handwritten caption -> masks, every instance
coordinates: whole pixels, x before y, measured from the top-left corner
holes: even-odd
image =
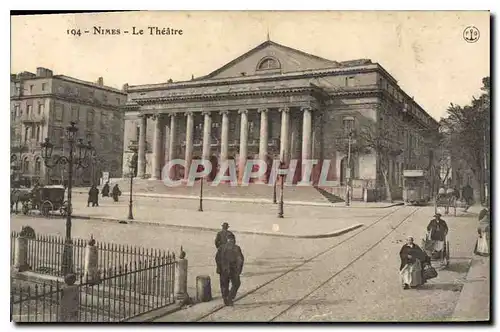
[[[67,35],[77,36],[88,35],[128,35],[141,36],[145,35],[156,36],[164,36],[183,35],[184,31],[181,29],[175,29],[170,27],[166,27],[149,26],[145,28],[139,28],[134,26],[130,29],[110,28],[104,28],[100,26],[95,26],[91,29],[83,29],[77,28],[71,29],[67,29]]]

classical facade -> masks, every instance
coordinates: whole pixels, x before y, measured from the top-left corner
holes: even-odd
[[[62,75],[54,75],[50,69],[38,68],[36,73],[24,72],[11,75],[11,161],[24,178],[45,183],[60,183],[67,178],[67,167],[57,166],[51,169],[45,167],[41,154],[40,143],[48,137],[54,145],[54,158],[62,154],[67,155],[68,151],[65,136],[65,129],[73,120],[79,129],[77,137],[90,141],[96,149],[96,158],[89,168],[75,171],[75,184],[88,184],[98,179],[103,171],[109,171],[112,177],[121,177],[123,146],[123,113],[120,108],[126,103],[126,93],[120,90],[105,86],[101,77],[96,83],[84,81]]]
[[[135,143],[138,148],[138,177],[161,180],[163,167],[169,160],[182,158],[188,161],[201,158],[211,161],[214,169],[224,160],[234,159],[240,176],[246,160],[257,159],[268,161],[278,159],[288,163],[293,159],[299,160],[294,181],[301,180],[300,160],[311,159],[320,160],[313,170],[312,179],[317,182],[324,160],[330,160],[327,179],[341,187],[346,181],[346,150],[341,147],[348,144],[348,134],[366,125],[392,126],[405,152],[389,160],[390,180],[396,185],[401,182],[401,173],[409,164],[412,149],[425,149],[423,129],[437,130],[438,124],[409,96],[399,88],[397,82],[382,66],[367,59],[339,62],[321,58],[270,41],[266,41],[206,76],[186,81],[134,86],[128,86],[128,101],[125,107],[124,173],[128,173],[128,161],[132,153],[128,145]],[[362,186],[369,182],[377,183],[381,181],[380,161],[376,151],[352,148],[352,172],[355,186]],[[182,168],[174,171],[178,179],[187,174]],[[354,133],[353,147],[356,142]]]

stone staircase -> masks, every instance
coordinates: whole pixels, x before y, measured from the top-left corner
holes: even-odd
[[[213,187],[210,182],[203,182],[203,197],[226,198],[267,199],[272,200],[274,188],[270,185],[262,184],[251,184],[247,186],[232,186],[229,184],[219,184]],[[140,193],[149,194],[191,196],[199,196],[200,192],[200,181],[196,181],[193,186],[182,185],[177,187],[168,187],[160,180],[133,179],[133,191],[136,195]],[[285,186],[284,193],[285,200],[294,201],[326,203],[334,201],[339,202],[333,197],[329,196],[312,186]],[[130,179],[121,179],[110,182],[111,188],[117,183],[122,193],[129,192],[130,184]],[[279,184],[277,190],[277,197],[279,200]],[[88,188],[77,188],[84,191]]]

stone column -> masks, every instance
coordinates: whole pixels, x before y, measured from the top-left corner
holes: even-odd
[[[74,284],[76,280],[76,276],[74,274],[70,274],[65,276],[64,280],[66,284],[61,290],[61,297],[59,303],[58,318],[58,322],[79,322],[81,317],[79,317],[80,299],[81,291],[79,286]]]
[[[203,134],[203,144],[202,155],[202,159],[207,160],[209,160],[210,156],[211,136],[211,117],[210,112],[203,112],[204,117]]]
[[[221,142],[221,162],[223,162],[227,161],[228,157],[228,153],[229,143],[228,141],[229,137],[229,126],[228,111],[223,111],[219,113],[222,115]]]
[[[247,149],[248,141],[248,110],[241,110],[238,112],[241,116],[240,135],[239,159],[239,167],[238,165],[239,173],[239,179],[242,179],[245,168],[248,153]]]
[[[303,117],[302,140],[302,160],[311,159],[312,129],[312,109],[308,107],[302,109],[303,113]]]
[[[280,145],[280,158],[287,166],[289,159],[288,161],[289,149],[289,119],[290,111],[288,107],[284,107],[279,110],[281,113],[281,122]]]
[[[143,114],[144,115],[140,115],[140,127],[139,131],[138,154],[138,170],[137,177],[142,178],[146,177],[145,176],[146,166],[146,140],[147,120],[147,116]]]
[[[193,113],[191,112],[187,112],[186,114],[187,118],[186,125],[186,136],[185,155],[186,167],[184,175],[184,178],[187,179],[188,177],[192,159],[193,149],[193,140],[194,120]]]
[[[267,163],[268,145],[268,135],[269,137],[268,128],[268,109],[261,109],[257,111],[260,113],[260,129],[259,152],[259,158],[262,162]],[[265,172],[260,179],[261,182],[265,182],[268,178]]]
[[[24,236],[20,236],[15,239],[15,259],[14,266],[16,270],[16,271],[21,272],[28,270],[29,270],[28,259],[28,238]]]
[[[155,125],[154,136],[152,161],[153,167],[151,180],[159,180],[161,177],[161,151],[163,136],[163,130],[162,126],[161,115],[154,115],[153,118],[155,121]]]
[[[85,249],[84,274],[84,279],[85,283],[93,283],[98,282],[100,277],[98,267],[98,249],[95,245],[95,241],[91,236],[91,238],[87,245]]]
[[[176,140],[175,141],[176,135],[176,113],[172,113],[171,115],[170,113],[170,134],[169,141],[168,160],[170,161],[176,158],[175,150]]]

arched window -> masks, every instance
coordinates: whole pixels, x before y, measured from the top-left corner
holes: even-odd
[[[279,69],[281,68],[280,64],[278,60],[270,57],[266,57],[260,61],[257,67],[257,70],[262,70]]]
[[[23,159],[22,168],[23,173],[28,173],[29,171],[29,162],[28,157],[26,157]]]

